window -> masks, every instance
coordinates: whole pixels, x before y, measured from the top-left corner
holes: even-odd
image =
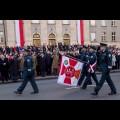
[[[116,26],[116,21],[114,20],[111,21],[111,25],[112,27]]]
[[[4,42],[3,37],[3,32],[0,32],[0,42]]]
[[[70,24],[69,21],[70,20],[63,20],[63,24]]]
[[[96,33],[91,33],[91,42],[97,41],[96,40]]]
[[[55,20],[48,20],[48,24],[55,24]]]
[[[40,23],[39,20],[32,20],[32,23]]]
[[[101,38],[102,36],[102,42],[106,42],[107,40],[106,32],[103,32]]]
[[[112,40],[113,42],[116,41],[116,32],[112,32]]]
[[[91,26],[95,26],[96,24],[95,25],[95,20],[90,20],[90,24]]]
[[[101,26],[106,26],[106,20],[101,20]]]

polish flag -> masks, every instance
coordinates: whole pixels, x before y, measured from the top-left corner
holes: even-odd
[[[15,20],[15,28],[16,38],[17,46],[24,46],[24,37],[23,24],[23,20]]]
[[[78,38],[78,42],[79,44],[84,45],[84,20],[77,20],[77,26]]]

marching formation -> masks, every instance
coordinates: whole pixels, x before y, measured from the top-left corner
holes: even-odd
[[[93,93],[90,94],[94,95],[98,95],[99,92],[105,81],[107,82],[110,87],[111,91],[108,95],[112,95],[117,93],[115,86],[110,76],[110,71],[113,69],[119,69],[120,58],[120,54],[118,53],[119,47],[118,49],[114,47],[109,46],[109,47],[104,43],[100,43],[100,46],[88,45],[89,46],[84,45],[62,46],[64,45],[56,46],[45,46],[39,47],[27,46],[27,48],[26,49],[21,47],[11,48],[12,49],[6,48],[4,49],[0,48],[1,53],[0,54],[0,71],[2,80],[4,83],[4,80],[8,80],[8,72],[9,74],[11,79],[15,81],[18,79],[18,73],[23,80],[21,86],[14,92],[17,94],[22,94],[22,93],[26,86],[29,80],[34,90],[32,94],[38,93],[39,91],[38,87],[35,81],[34,77],[40,74],[43,77],[45,77],[46,73],[50,75],[52,74],[52,70],[54,75],[58,75],[60,73],[62,58],[62,56],[66,56],[76,60],[84,63],[82,69],[81,74],[79,69],[77,67],[76,72],[73,68],[73,66],[68,68],[66,72],[67,78],[66,78],[68,81],[70,75],[72,77],[75,75],[78,80],[77,85],[79,87],[82,89],[87,89],[87,86],[92,84],[92,78],[96,84],[96,86]],[[96,71],[101,71],[102,73],[101,78],[99,81],[96,75]],[[68,63],[68,61],[65,61],[66,66]],[[73,70],[71,74],[69,70]]]
[[[82,89],[86,89],[87,87],[87,85],[91,85],[92,84],[92,80],[93,79],[96,84],[96,87],[94,88],[94,92],[90,94],[93,95],[98,95],[99,92],[105,81],[107,82],[111,90],[111,92],[107,94],[110,95],[112,95],[117,93],[115,86],[110,76],[110,72],[112,69],[112,54],[110,50],[108,49],[107,44],[103,43],[100,43],[100,49],[97,53],[96,51],[96,47],[92,45],[91,47],[90,45],[88,49],[85,45],[81,50],[81,53],[77,56],[72,56],[74,60],[75,57],[78,61],[80,61],[84,62],[81,74],[78,81],[77,87],[80,87]],[[96,75],[96,67],[98,67],[98,70],[102,72],[101,78],[99,81]],[[83,82],[84,78],[85,80],[83,84]],[[83,85],[82,86],[82,87],[79,86]],[[91,80],[91,76],[92,78]],[[71,71],[72,73],[72,70]]]

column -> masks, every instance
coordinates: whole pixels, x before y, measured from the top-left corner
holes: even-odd
[[[62,29],[62,20],[56,20],[56,41],[58,45],[58,42],[62,42],[63,44],[63,40]]]
[[[33,45],[33,41],[32,36],[33,36],[31,30],[31,20],[24,20],[24,24],[23,22],[24,26],[24,35],[25,39],[24,37],[25,42],[25,46],[29,45]]]
[[[15,30],[15,21],[13,20],[6,20],[6,29],[7,37],[6,35],[7,42],[5,43],[9,46],[15,46],[16,44]]]
[[[48,39],[47,26],[47,20],[40,20],[41,30],[41,45],[45,44],[43,43],[48,44]]]
[[[84,36],[85,44],[90,44],[90,31],[89,20],[84,20],[83,27],[84,25]]]
[[[70,20],[70,38],[71,46],[73,44],[77,44],[77,23],[76,22],[78,21],[74,20]]]

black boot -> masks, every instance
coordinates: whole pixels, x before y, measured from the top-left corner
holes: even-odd
[[[84,86],[80,87],[81,89],[86,90],[86,87],[82,87]]]
[[[98,95],[98,92],[94,91],[95,92],[89,94],[93,95]]]
[[[17,94],[22,94],[22,92],[16,91],[13,92]]]
[[[36,91],[29,93],[31,94],[35,94],[39,93],[39,91],[35,92]]]
[[[108,95],[113,95],[118,93],[115,92],[110,92],[112,93],[108,93]]]

